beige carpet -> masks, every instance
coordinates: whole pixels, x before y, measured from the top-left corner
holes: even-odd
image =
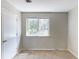
[[[21,51],[20,53],[16,55],[13,59],[78,59],[76,58],[72,55],[72,54],[67,51]]]

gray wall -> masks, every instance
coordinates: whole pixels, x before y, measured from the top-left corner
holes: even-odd
[[[40,49],[38,50],[42,49],[40,50],[44,49],[42,50],[51,49],[49,50],[54,49],[66,49],[67,47],[67,29],[68,25],[67,27],[68,21],[68,16],[67,18],[68,14],[69,13],[63,12],[53,12],[55,13],[49,12],[27,12],[29,13],[25,12],[23,12],[21,13],[21,17],[22,21],[21,19],[22,23],[22,49],[36,49],[36,50]],[[29,17],[38,17],[45,18],[49,18],[50,32],[50,36],[48,37],[28,37],[24,34],[26,34],[26,18]]]
[[[68,21],[68,47],[69,51],[77,57],[78,57],[78,7],[73,8],[71,11],[70,9],[68,16],[69,14]]]

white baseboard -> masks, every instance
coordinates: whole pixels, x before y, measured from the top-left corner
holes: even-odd
[[[67,50],[65,49],[27,49],[30,50]]]
[[[66,49],[20,49],[20,51],[25,50],[68,50]]]
[[[77,58],[79,57],[74,53],[74,52],[69,49],[68,50],[69,52]]]
[[[30,50],[56,50],[54,49],[27,49]]]
[[[16,52],[12,58],[12,59],[16,58],[15,57],[18,53],[18,51],[16,51]]]

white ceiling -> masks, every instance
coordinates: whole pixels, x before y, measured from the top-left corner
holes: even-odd
[[[10,3],[20,11],[23,12],[66,12],[75,7],[76,5],[77,7],[77,2],[79,1],[75,0],[30,0],[33,2],[29,3],[28,3],[24,0],[6,0]]]

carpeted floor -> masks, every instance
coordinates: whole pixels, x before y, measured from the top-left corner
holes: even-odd
[[[16,55],[13,59],[78,59],[72,55],[72,54],[67,51],[21,51],[20,53]]]

